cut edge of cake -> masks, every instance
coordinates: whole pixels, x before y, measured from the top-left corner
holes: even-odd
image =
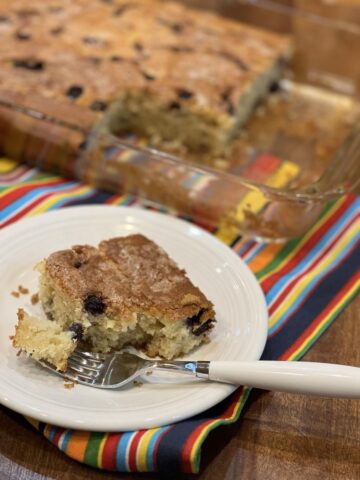
[[[163,100],[149,90],[129,90],[119,94],[118,98],[111,103],[107,111],[95,125],[94,130],[98,132],[108,132],[117,136],[126,133],[136,133],[146,138],[148,144],[159,149],[179,150],[184,146],[194,153],[201,153],[208,152],[214,155],[221,155],[225,153],[240,130],[269,93],[275,84],[282,79],[286,61],[290,56],[290,45],[280,56],[263,71],[247,82],[242,94],[237,102],[229,103],[229,112],[219,112],[184,101],[170,102]]]
[[[22,309],[17,311],[18,323],[15,327],[15,334],[12,338],[12,345],[16,348],[39,361],[45,361],[54,366],[58,371],[65,371],[67,367],[67,362],[69,357],[75,349],[77,343],[71,331],[65,331],[56,323],[40,317],[30,315]]]

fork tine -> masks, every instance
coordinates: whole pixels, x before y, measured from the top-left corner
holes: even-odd
[[[81,371],[86,372],[90,374],[99,372],[101,365],[98,366],[100,367],[94,367],[85,363],[82,362],[75,358],[71,357],[69,357],[68,362],[68,366],[72,367],[73,368],[77,371]]]
[[[64,374],[66,376],[76,381],[91,382],[95,381],[96,380],[96,376],[90,375],[88,375],[85,373],[73,368],[74,367],[68,367],[68,368]]]
[[[68,365],[68,370],[70,369],[74,371],[79,374],[84,375],[90,378],[95,378],[99,375],[99,370],[86,367],[86,365],[84,368],[84,366],[72,361],[69,358]]]
[[[90,365],[94,367],[100,367],[104,362],[104,356],[100,356],[100,354],[93,354],[89,352],[84,352],[77,350],[75,350],[71,356],[71,357],[84,364]]]
[[[76,354],[81,357],[86,358],[93,361],[102,362],[106,356],[106,354],[97,353],[93,352],[84,351],[76,349],[74,352],[74,354]]]

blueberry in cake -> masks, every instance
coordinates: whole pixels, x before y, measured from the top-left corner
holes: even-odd
[[[34,319],[21,310],[13,342],[14,346],[39,359],[47,360],[61,370],[66,369],[66,360],[76,346],[96,352],[107,352],[120,349],[129,345],[140,348],[149,356],[158,356],[169,359],[185,354],[208,339],[208,335],[214,324],[215,314],[212,304],[197,287],[192,284],[184,270],[180,269],[164,250],[142,235],[138,234],[125,237],[119,237],[101,242],[97,248],[85,245],[75,246],[70,249],[53,253],[38,265],[40,275],[39,296],[48,319]]]
[[[147,137],[152,145],[169,146],[183,145],[193,151],[221,151],[253,111],[255,107],[282,76],[286,62],[292,53],[289,38],[171,1],[151,0],[76,0],[32,1],[30,7],[28,0],[0,1],[0,30],[2,37],[0,48],[0,89],[20,92],[26,95],[39,94],[66,102],[86,106],[101,117],[99,128],[109,129],[113,132],[134,132]]]

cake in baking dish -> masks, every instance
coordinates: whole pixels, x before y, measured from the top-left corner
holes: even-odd
[[[85,245],[75,246],[70,249],[53,253],[38,266],[40,273],[39,296],[48,319],[35,319],[21,311],[12,344],[38,359],[43,359],[53,364],[60,370],[65,370],[67,358],[77,346],[96,352],[107,352],[120,349],[129,345],[142,349],[149,357],[158,356],[169,359],[185,354],[208,339],[209,331],[213,328],[215,316],[213,305],[166,253],[152,241],[139,234],[126,237],[120,237],[101,242],[97,248]]]
[[[216,14],[194,9],[176,2],[155,0],[54,0],[48,1],[0,0],[0,29],[2,40],[0,47],[0,89],[13,90],[27,94],[37,93],[63,101],[84,105],[99,113],[99,128],[108,128],[113,132],[134,132],[146,136],[152,145],[184,145],[194,151],[221,151],[267,93],[283,74],[284,66],[291,53],[290,43],[288,38],[224,18]]]

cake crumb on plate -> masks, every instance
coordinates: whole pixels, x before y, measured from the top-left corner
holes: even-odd
[[[29,289],[21,285],[19,285],[18,288],[18,292],[21,294],[27,294],[29,293]]]
[[[34,305],[38,303],[39,301],[39,295],[38,293],[34,293],[33,295],[32,293],[31,300],[31,304]]]

